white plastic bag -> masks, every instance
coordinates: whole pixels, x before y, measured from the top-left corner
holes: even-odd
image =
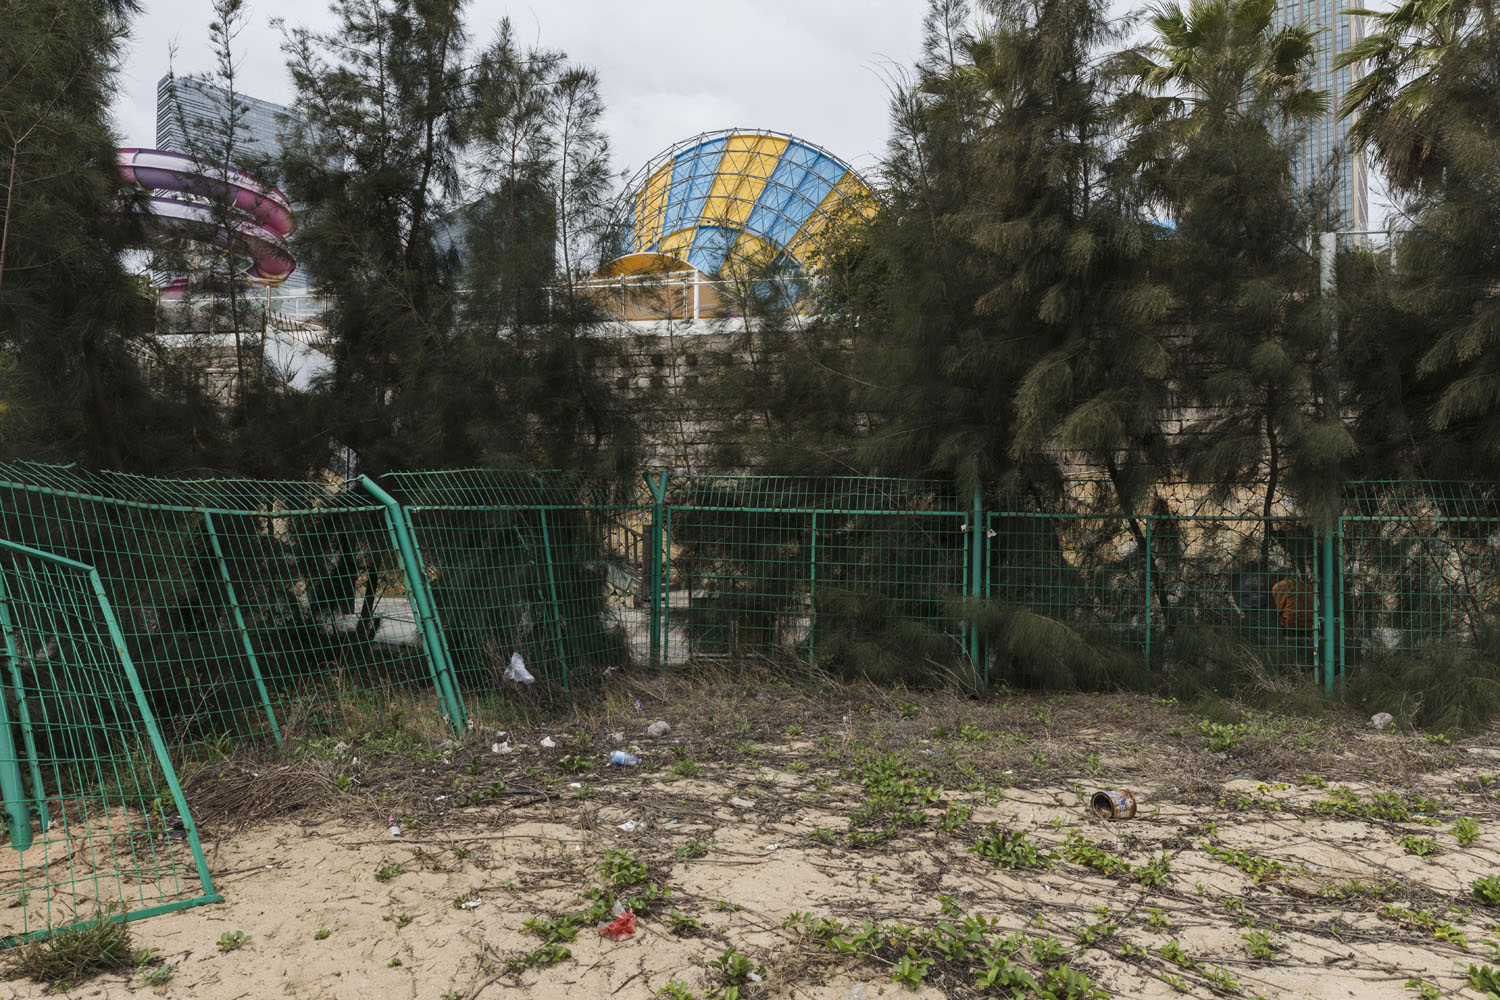
[[[504,672],[503,676],[508,680],[528,685],[534,683],[534,678],[527,669],[524,660],[519,652],[513,652],[508,665]]]

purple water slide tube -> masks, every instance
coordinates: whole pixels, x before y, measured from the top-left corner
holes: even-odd
[[[242,251],[252,258],[251,275],[267,284],[279,285],[295,270],[295,260],[286,239],[295,226],[288,198],[277,188],[263,184],[247,173],[232,168],[226,173],[219,167],[179,153],[140,148],[117,149],[117,164],[126,180],[146,190],[176,192],[204,199],[229,198],[241,214],[232,237],[217,226],[210,207],[206,202],[156,195],[147,200],[151,215],[159,229]]]

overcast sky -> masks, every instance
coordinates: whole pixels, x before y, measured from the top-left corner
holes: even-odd
[[[469,7],[469,25],[475,43],[489,41],[501,17],[509,15],[522,40],[566,51],[574,61],[597,69],[608,110],[605,127],[615,149],[615,167],[635,169],[673,143],[704,131],[730,127],[757,127],[792,133],[826,148],[860,169],[872,167],[886,140],[888,82],[894,70],[911,65],[918,55],[925,0],[558,0],[527,4],[480,0]],[[168,69],[170,45],[176,42],[176,71],[181,75],[212,70],[207,33],[209,0],[143,0],[143,14],[137,18],[116,105],[117,120],[125,145],[154,144],[156,83]],[[250,16],[237,44],[243,93],[279,103],[290,103],[292,89],[272,17],[323,29],[334,23],[324,0],[250,0]]]
[[[862,171],[874,167],[888,135],[887,101],[891,79],[912,65],[919,54],[925,0],[554,0],[531,4],[476,0],[469,7],[469,27],[476,45],[490,40],[501,17],[510,16],[522,40],[567,52],[575,62],[597,69],[608,110],[604,125],[614,147],[614,169],[634,171],[671,144],[705,131],[731,127],[761,128],[792,133],[826,148]],[[178,74],[199,74],[213,69],[208,44],[209,0],[142,0],[115,105],[124,145],[154,146],[156,83],[167,71],[174,40]],[[240,88],[246,94],[285,104],[294,96],[273,18],[325,30],[334,24],[325,0],[249,0],[249,17],[236,46],[241,61]],[[1378,176],[1371,175],[1371,223],[1378,228],[1388,210]],[[1142,5],[1145,0],[1113,0],[1117,17]]]

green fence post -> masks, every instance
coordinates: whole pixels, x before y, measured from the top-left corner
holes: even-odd
[[[545,507],[538,507],[543,542],[550,601],[554,616],[554,634],[555,652],[562,669],[562,679],[564,694],[570,697],[569,675],[562,631],[562,609],[557,590],[547,514]]]
[[[650,555],[647,564],[646,584],[650,589],[649,603],[650,661],[653,668],[660,668],[662,660],[662,644],[660,630],[662,615],[661,599],[662,595],[662,573],[663,511],[668,473],[662,472],[656,476],[647,472],[644,476],[652,495],[652,518],[649,534]]]
[[[672,510],[670,506],[664,509],[661,552],[660,593],[660,623],[661,645],[664,663],[670,663],[670,626],[671,594],[670,585],[671,563]]]
[[[1150,670],[1152,665],[1151,656],[1152,628],[1151,597],[1152,549],[1152,529],[1153,519],[1148,515],[1145,519],[1144,536],[1144,553],[1145,557],[1144,574],[1144,608],[1145,630],[1144,649],[1146,670]]]
[[[1334,691],[1334,674],[1333,657],[1335,626],[1333,608],[1334,581],[1333,577],[1334,549],[1332,531],[1325,531],[1322,538],[1322,576],[1321,585],[1322,599],[1320,603],[1323,611],[1322,630],[1322,646],[1324,662],[1324,679],[1325,691],[1330,694]]]
[[[818,510],[813,510],[811,514],[809,593],[809,664],[811,670],[816,670],[817,665],[815,636],[816,632],[816,610],[815,597],[816,575],[817,532]]]
[[[968,594],[971,599],[977,600],[982,591],[982,583],[984,576],[983,563],[984,533],[982,523],[982,490],[977,484],[972,491],[970,555],[969,566],[971,576],[968,582]],[[982,664],[978,631],[970,620],[969,625],[968,652],[972,667],[979,668]]]
[[[11,679],[18,705],[18,713],[33,786],[33,796],[37,804],[42,830],[46,830],[50,823],[50,816],[43,784],[34,732],[25,695],[24,683],[20,671],[20,656],[15,637],[15,631],[5,587],[4,573],[0,571],[0,633],[3,637],[3,647],[10,664]],[[4,719],[4,705],[0,703],[0,719]]]
[[[31,823],[18,755],[13,738],[9,710],[5,698],[0,697],[0,794],[3,798],[9,822],[12,848],[24,850],[31,846],[33,840]],[[11,661],[18,701],[24,706],[25,695],[16,672],[17,654],[4,591],[0,589],[0,612],[5,618],[6,652]],[[35,767],[35,747],[28,747],[33,763]],[[42,799],[41,784],[37,782],[37,798]]]
[[[432,602],[427,590],[425,575],[406,521],[404,509],[368,476],[361,474],[358,478],[361,487],[385,509],[387,525],[403,565],[410,599],[426,646],[429,666],[437,694],[445,702],[451,726],[462,734],[467,728],[467,719],[448,658],[446,647],[439,636]]]
[[[1338,648],[1339,683],[1343,685],[1347,683],[1346,670],[1346,654],[1344,616],[1344,604],[1345,592],[1342,569],[1343,537],[1343,519],[1341,514],[1337,516],[1335,524],[1336,538],[1334,557],[1337,562],[1337,602],[1336,641]]]
[[[234,620],[246,656],[275,742],[278,747],[282,746],[283,740],[276,715],[269,695],[227,565],[212,515],[209,511],[203,510],[205,525]]]
[[[1315,686],[1322,684],[1322,677],[1324,670],[1323,656],[1321,648],[1322,619],[1321,614],[1321,569],[1322,555],[1319,534],[1315,527],[1312,532],[1314,559],[1314,578],[1312,587],[1313,625],[1309,639],[1312,648],[1313,682]]]
[[[97,571],[91,567],[84,567],[111,640],[120,659],[125,676],[142,718],[142,722],[162,770],[193,855],[206,901],[223,901],[216,893],[191,813],[188,808],[179,782],[156,721],[146,698],[120,628]]]

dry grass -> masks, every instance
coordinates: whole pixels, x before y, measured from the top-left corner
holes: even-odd
[[[440,981],[463,997],[597,995],[646,998],[676,980],[701,997],[717,980],[709,962],[733,946],[767,969],[763,982],[742,984],[740,997],[844,998],[858,981],[878,988],[900,973],[906,945],[923,959],[923,996],[982,997],[974,957],[938,953],[929,932],[971,916],[993,920],[992,939],[1021,933],[1029,943],[1015,960],[1034,977],[1070,969],[1117,996],[1201,996],[1404,995],[1407,978],[1458,990],[1469,963],[1483,963],[1491,917],[1468,898],[1468,884],[1500,863],[1500,816],[1488,777],[1500,768],[1500,750],[1488,736],[1446,746],[1409,734],[1371,732],[1363,719],[1334,712],[1314,719],[1220,709],[1207,719],[1169,701],[1134,695],[1015,696],[989,700],[779,677],[767,670],[750,686],[742,674],[619,678],[602,699],[543,726],[480,718],[463,740],[442,739],[411,713],[417,732],[374,732],[301,742],[279,757],[232,757],[201,768],[188,784],[190,803],[230,857],[250,824],[283,842],[287,822],[333,829],[357,881],[327,924],[376,887],[369,872],[398,862],[407,873],[381,885],[387,911],[433,912],[439,948],[412,951],[387,977],[416,976],[416,996]],[[596,866],[609,848],[627,850],[672,897],[645,913],[636,943],[603,944],[586,921],[562,964],[525,960],[544,942],[522,930],[523,920],[564,918],[590,909],[589,890],[610,891]],[[1045,869],[1007,869],[970,850],[994,822],[1055,857]],[[844,922],[853,936],[864,921],[887,926],[872,945],[840,951],[787,923],[794,911]],[[1136,820],[1105,824],[1087,810],[1094,790],[1130,787],[1141,801]],[[1133,867],[1110,875],[1079,860],[1082,842]],[[1459,816],[1476,819],[1484,835],[1465,847],[1446,831]],[[933,791],[929,800],[881,803],[902,780]],[[605,766],[610,750],[638,746],[646,762],[639,768]],[[1406,854],[1398,835],[1435,839],[1440,850],[1428,859]],[[478,924],[446,902],[469,892],[486,901]],[[1252,956],[1242,935],[1262,933],[1278,946],[1272,958]],[[216,995],[188,961],[178,975],[195,996]],[[1377,792],[1428,816],[1372,812]],[[300,931],[285,964],[309,969],[319,953],[303,954]],[[379,924],[334,932],[370,941],[392,932]],[[670,910],[702,925],[688,937],[672,932]],[[1029,950],[1052,937],[1061,956],[1034,960]],[[1140,872],[1164,857],[1164,877],[1149,882]],[[658,718],[673,726],[661,740],[644,732]],[[330,979],[311,995],[348,996]],[[1191,957],[1187,967],[1171,958],[1173,940]],[[391,815],[404,827],[399,841],[384,830]],[[274,932],[247,923],[258,942]],[[1086,940],[1091,925],[1117,925]]]

